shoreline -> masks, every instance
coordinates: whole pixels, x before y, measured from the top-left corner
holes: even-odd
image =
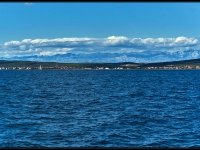
[[[183,71],[190,70],[200,70],[200,69],[41,69],[43,70],[35,69],[1,69],[0,71],[37,71],[35,70],[40,71],[52,71],[50,70],[55,71],[61,70],[64,71],[79,70],[83,71],[81,70],[94,71],[129,71],[127,70],[134,71],[134,70],[141,71],[145,71],[143,70],[148,71],[153,71],[160,70],[158,71],[167,70],[171,71],[178,70],[176,71],[185,70]]]

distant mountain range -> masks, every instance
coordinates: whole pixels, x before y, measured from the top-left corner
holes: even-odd
[[[50,62],[30,61],[9,60],[0,60],[0,68],[6,68],[11,69],[16,68],[20,68],[24,69],[25,68],[36,69],[40,66],[41,66],[45,69],[149,69],[147,68],[153,69],[157,69],[161,68],[162,69],[166,69],[167,67],[173,69],[172,67],[176,67],[176,69],[195,69],[200,68],[200,59],[194,59],[190,60],[174,61],[168,62],[148,63],[137,63],[131,62],[111,63],[66,63]]]
[[[187,50],[189,51],[184,51],[184,53],[182,54],[178,54],[181,52],[173,52],[173,55],[169,53],[164,52],[160,51],[158,55],[157,52],[145,53],[131,53],[133,52],[127,53],[116,53],[118,52],[112,53],[106,52],[100,53],[102,52],[88,53],[68,53],[64,54],[46,55],[35,55],[19,56],[15,56],[8,58],[0,57],[0,60],[12,60],[27,61],[31,61],[50,62],[71,63],[81,63],[88,62],[93,63],[97,62],[102,63],[111,63],[126,62],[145,63],[149,62],[154,63],[152,62],[169,61],[178,61],[183,60],[183,58],[186,60],[195,59],[199,57],[195,57],[191,56],[191,51]]]

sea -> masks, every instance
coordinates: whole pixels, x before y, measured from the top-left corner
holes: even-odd
[[[200,70],[4,70],[0,70],[0,148],[101,148],[187,148],[200,147]]]

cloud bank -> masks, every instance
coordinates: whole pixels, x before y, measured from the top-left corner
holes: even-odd
[[[30,60],[49,61],[72,62],[119,62],[123,61],[142,62],[152,62],[169,61],[189,59],[199,58],[200,54],[199,47],[200,46],[198,38],[185,37],[167,38],[130,38],[123,36],[111,36],[106,38],[66,38],[44,39],[25,39],[21,41],[10,41],[3,43],[0,47],[0,53],[1,59],[9,59]]]

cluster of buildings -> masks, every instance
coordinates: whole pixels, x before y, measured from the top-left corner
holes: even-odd
[[[96,67],[94,68],[83,68],[85,69],[89,69],[102,70],[110,70],[108,69],[121,70],[125,68],[120,67],[111,68],[107,67]]]
[[[0,67],[0,70],[51,70],[55,69],[62,70],[70,70],[77,69],[92,70],[107,70],[111,69],[118,70],[127,69],[129,68],[117,67],[113,68],[112,66],[112,68],[106,67],[73,67],[67,66],[57,67],[59,66],[51,67],[44,67],[38,66],[40,67]]]
[[[132,69],[141,69],[154,70],[158,69],[165,70],[175,70],[196,69],[200,69],[200,66],[198,65],[182,65],[176,66],[172,65],[162,66],[137,66],[133,67],[128,66],[116,67],[98,67],[94,66],[92,67],[76,66],[49,66],[43,67],[40,65],[41,66],[33,67],[0,67],[0,70],[51,70],[55,69],[60,70],[71,70],[75,69],[92,70],[108,70],[110,69],[115,70]]]
[[[200,69],[200,66],[198,65],[186,65],[182,66],[184,65],[180,66],[182,65],[178,66],[168,65],[170,66],[158,66],[160,67],[156,66],[152,67],[148,67],[145,69],[165,69],[168,70],[166,69],[172,70],[170,69],[174,70],[187,69]]]
[[[0,70],[29,70],[33,68],[27,67],[0,67]]]

